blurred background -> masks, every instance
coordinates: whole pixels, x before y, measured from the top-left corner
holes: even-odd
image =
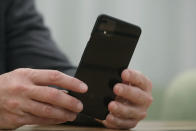
[[[196,66],[196,0],[120,0],[37,0],[36,3],[38,9],[43,16],[46,24],[50,29],[54,39],[60,48],[69,58],[72,63],[77,66],[79,62],[84,49],[88,40],[97,16],[104,13],[112,16],[140,26],[142,29],[142,34],[130,64],[128,67],[139,70],[151,79],[153,83],[153,90],[154,102],[149,111],[149,115],[147,119],[162,119],[161,116],[164,102],[169,100],[164,100],[164,94],[171,91],[165,90],[172,85],[171,83],[175,80],[177,76],[188,70],[194,69]],[[170,96],[175,96],[176,91]],[[192,85],[196,88],[195,84]],[[182,115],[181,113],[176,115]],[[182,87],[188,86],[186,85]],[[175,104],[175,102],[171,104]]]

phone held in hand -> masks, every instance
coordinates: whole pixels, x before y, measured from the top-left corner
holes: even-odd
[[[140,27],[106,15],[100,15],[97,19],[90,38],[84,51],[78,68],[76,72],[75,77],[86,83],[88,86],[88,92],[84,94],[74,93],[76,92],[70,92],[71,95],[77,98],[82,101],[84,105],[84,110],[81,112],[91,117],[99,119],[104,120],[108,113],[108,105],[110,101],[115,99],[115,96],[113,92],[113,88],[116,83],[121,83],[121,75],[122,71],[128,67],[130,61],[132,56],[141,33]]]

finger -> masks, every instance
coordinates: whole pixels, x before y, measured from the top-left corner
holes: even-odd
[[[2,129],[7,129],[5,130],[10,129],[14,129],[24,125],[24,122],[20,119],[23,118],[19,115],[17,115],[8,111],[4,111],[1,115],[1,120],[0,125]]]
[[[29,93],[29,97],[34,100],[45,103],[49,104],[66,109],[73,112],[81,112],[83,108],[83,104],[77,99],[57,89],[44,86],[32,86],[31,88],[31,92]]]
[[[133,70],[131,70],[127,69],[123,71],[121,76],[123,81],[126,82],[127,82],[132,85],[136,86],[142,89],[142,90],[149,91],[149,93],[152,89],[152,84],[150,80],[141,73],[137,71]]]
[[[0,124],[3,129],[14,129],[24,125],[39,124],[39,125],[42,124],[59,124],[65,122],[65,121],[55,119],[51,119],[45,118],[36,117],[27,113],[23,113],[25,114],[24,116],[16,115],[12,113],[8,112],[4,112],[4,116],[2,116],[2,117],[4,121],[4,125],[1,125],[3,123],[0,123]]]
[[[126,105],[116,101],[113,101],[109,103],[108,108],[111,113],[115,116],[120,117],[118,118],[130,119],[134,119],[141,120],[145,118],[146,116],[146,112],[141,110],[142,109],[135,107],[137,106]]]
[[[152,96],[147,93],[139,88],[132,86],[131,86],[124,84],[119,83],[115,85],[114,88],[114,92],[116,95],[121,97],[133,103],[140,105],[147,105],[147,106],[151,104],[152,102]]]
[[[103,123],[106,127],[107,126],[112,127],[110,128],[121,129],[126,129],[133,128],[137,125],[137,121],[136,120],[126,119],[121,119],[117,117],[113,116],[115,115],[109,114],[106,118],[105,122],[104,120]]]
[[[6,114],[4,118],[5,123],[3,124],[5,125],[0,126],[4,129],[14,129],[24,125],[39,124],[39,125],[42,124],[57,124],[65,122],[61,120],[50,119],[46,118],[48,119],[36,117],[27,113],[23,113],[26,115],[22,116],[16,115],[12,113],[8,112],[3,113]]]
[[[126,99],[123,98],[119,96],[116,96],[115,101],[116,101],[123,104],[128,105],[133,105],[133,103],[132,103]]]
[[[72,112],[61,108],[55,107],[51,105],[43,103],[38,102],[33,100],[30,100],[26,103],[25,104],[23,108],[23,111],[38,117],[53,119],[64,121],[72,121],[76,119],[76,117],[77,113],[74,113]]]
[[[102,124],[106,127],[108,128],[115,129],[120,129],[118,128],[114,125],[112,125],[114,124],[107,121],[108,120],[103,120]]]
[[[79,80],[73,77],[66,75],[65,74],[58,71],[52,70],[33,70],[33,72],[30,77],[31,79],[35,84],[49,86],[47,85],[52,85],[59,86],[59,87],[67,89],[72,91],[79,92],[83,93],[87,91],[88,88],[86,84]]]
[[[23,118],[22,119],[22,120],[24,124],[22,125],[32,125],[36,124],[43,125],[58,124],[60,124],[66,122],[65,120],[51,119],[47,118],[43,118],[35,116],[29,114],[27,115]]]

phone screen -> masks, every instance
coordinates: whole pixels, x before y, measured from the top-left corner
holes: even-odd
[[[98,18],[94,27],[89,41],[86,47],[75,75],[75,77],[86,83],[88,86],[88,93],[82,94],[71,92],[71,96],[72,95],[76,97],[82,101],[84,105],[84,109],[82,113],[86,114],[86,115],[100,119],[104,120],[108,112],[108,103],[116,98],[113,92],[113,88],[115,84],[121,82],[121,75],[122,71],[128,67],[130,61],[132,56],[138,40],[141,33],[141,29],[137,26],[130,24],[106,15],[102,15],[98,17]]]

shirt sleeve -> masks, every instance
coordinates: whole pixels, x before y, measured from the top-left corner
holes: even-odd
[[[40,14],[36,11],[33,0],[11,0],[8,8],[6,14],[6,29],[7,59],[7,72],[17,68],[23,68],[46,69],[52,69],[59,70],[66,73],[73,76],[75,68],[71,64],[64,54],[59,50],[52,39],[49,31],[44,24],[43,20]]]
[[[13,70],[17,68],[23,68],[46,69],[52,69],[61,71],[69,75],[74,75],[76,68],[72,66],[64,54],[62,54],[55,44],[51,37],[49,30],[45,26],[42,18],[40,14],[36,10],[33,0],[10,0],[9,7],[6,12],[6,30],[7,62],[7,71]],[[86,116],[82,114],[79,114],[76,120],[73,122],[66,123],[66,124],[86,126],[104,126],[97,122],[92,118]]]

